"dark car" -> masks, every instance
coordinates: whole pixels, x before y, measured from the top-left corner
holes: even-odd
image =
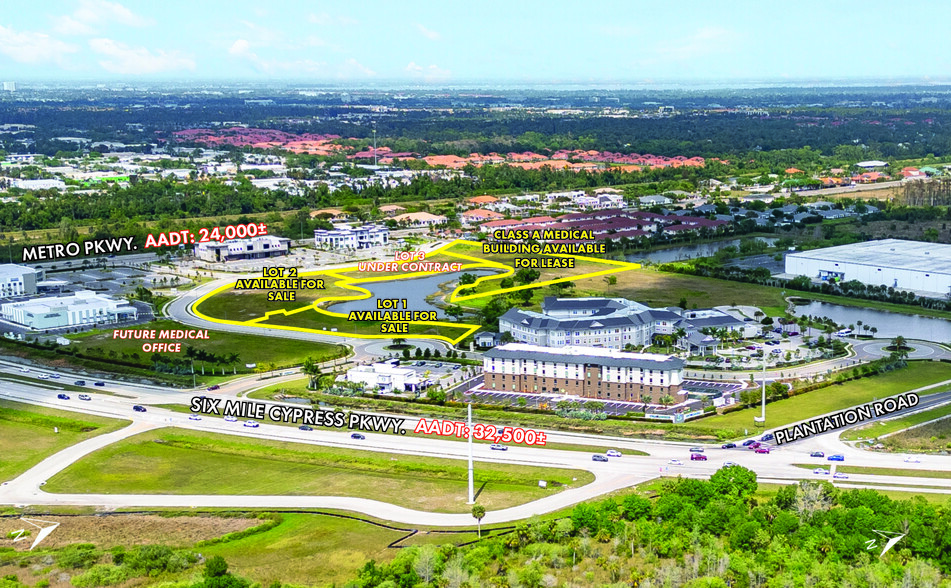
[[[105,386],[105,382],[101,382],[101,381],[99,382],[95,382],[94,385],[97,386]]]
[[[721,448],[726,449],[736,448],[737,447],[735,443],[726,443],[721,446]]]
[[[693,461],[707,461],[708,459],[706,455],[701,454],[697,453],[692,453],[690,459]]]
[[[700,447],[694,447],[689,449],[689,451],[692,453],[703,453],[704,451],[704,449]]]
[[[742,443],[743,448],[744,447],[747,447],[755,443],[755,440],[750,439],[752,440],[747,440]]]
[[[74,385],[79,386],[85,386],[86,384],[87,383],[83,380],[78,380],[74,382]]]
[[[144,406],[138,405],[134,405],[133,408],[134,411],[139,412],[146,412],[146,408]]]
[[[825,457],[825,456],[824,452],[820,451],[815,451],[810,454],[810,457],[816,457],[820,458]]]
[[[70,398],[68,395],[61,393],[57,395],[57,398],[63,400],[69,400]]]
[[[827,457],[827,460],[831,461],[835,461],[844,462],[844,456],[840,454],[835,454],[837,455],[831,455]]]
[[[365,436],[361,434],[357,433],[352,433],[351,435],[351,439],[361,440],[365,440]]]
[[[770,441],[774,439],[774,434],[770,433],[767,433],[760,438],[760,441]]]
[[[592,461],[603,462],[608,462],[609,460],[606,456],[598,454],[596,454],[592,455]]]
[[[306,425],[301,425],[300,427],[299,425],[299,430],[306,431],[311,431],[314,429],[310,426]]]
[[[212,391],[217,390],[221,387],[220,386],[216,384],[207,388],[207,391]]]

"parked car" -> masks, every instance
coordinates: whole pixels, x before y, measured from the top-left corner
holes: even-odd
[[[259,423],[256,421],[252,420],[248,420],[243,423],[243,426],[252,428],[256,428],[259,427]]]
[[[91,396],[90,396],[86,394],[79,394],[78,398],[81,400],[86,401],[91,401]]]
[[[821,458],[825,457],[825,456],[824,452],[820,451],[815,451],[811,453],[810,452],[810,457],[816,457]]]
[[[607,462],[610,460],[606,456],[598,454],[596,454],[592,455],[592,461],[603,462]]]
[[[357,433],[352,433],[351,435],[351,439],[360,440],[365,440],[365,436],[363,434]]]
[[[610,457],[621,457],[622,453],[617,450],[611,449],[606,451],[606,455]]]
[[[831,455],[827,457],[827,460],[831,461],[835,461],[844,462],[844,456],[840,454],[834,454],[836,455]]]
[[[755,449],[755,453],[760,454],[768,454],[771,452],[770,451],[769,447],[762,446]]]
[[[147,412],[146,408],[144,406],[138,405],[133,405],[133,410],[137,412]]]
[[[833,477],[836,479],[848,479],[848,475],[840,472],[836,472]]]
[[[817,468],[813,470],[813,473],[819,475],[828,475],[830,471],[823,468]]]
[[[704,451],[704,449],[700,447],[694,447],[689,449],[689,451],[692,453],[703,453]]]
[[[728,443],[721,445],[721,448],[724,449],[730,449],[735,448],[737,447],[735,443]]]
[[[691,461],[707,461],[708,459],[706,455],[701,454],[697,453],[693,453],[690,457]]]
[[[310,426],[306,425],[301,425],[300,427],[299,425],[299,430],[306,431],[311,431],[314,429]]]
[[[57,395],[57,398],[63,400],[69,400],[70,398],[68,395],[61,393]]]
[[[489,449],[503,451],[507,451],[508,447],[504,445],[498,444],[492,444]]]

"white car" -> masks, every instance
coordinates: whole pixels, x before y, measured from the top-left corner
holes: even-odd
[[[50,377],[50,375],[48,374],[42,373],[38,375],[39,380],[40,379],[49,379]]]
[[[25,373],[30,371],[29,368],[26,367],[22,367],[20,370],[20,371]]]
[[[60,377],[60,375],[55,373],[50,375],[50,378],[55,379],[59,379]]]
[[[92,397],[87,394],[79,394],[78,398],[81,400],[85,401],[89,401],[93,400],[90,398]]]
[[[622,453],[617,450],[611,449],[606,451],[606,455],[609,457],[621,457]]]
[[[671,465],[684,465],[683,462],[677,459],[671,459],[668,463]]]
[[[739,465],[737,463],[730,461],[728,461],[723,464],[723,467],[728,467],[735,466]]]
[[[255,428],[259,427],[259,423],[253,420],[249,420],[244,422],[243,426],[248,427]]]
[[[834,478],[837,479],[848,479],[848,475],[845,474],[840,472],[838,472],[834,474]]]
[[[508,447],[504,445],[498,444],[492,444],[489,449],[503,451],[507,451]]]
[[[904,462],[909,463],[920,463],[920,461],[917,457],[913,456],[909,456],[904,459]]]
[[[237,417],[228,415],[224,417],[224,420],[228,422],[237,422],[238,420],[238,418]]]
[[[192,413],[188,418],[189,420],[198,421],[202,420],[201,416],[200,416],[197,414]]]
[[[817,468],[813,470],[814,475],[815,474],[822,475],[828,475],[829,471],[823,468]]]

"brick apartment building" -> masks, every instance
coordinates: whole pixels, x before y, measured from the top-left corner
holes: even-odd
[[[589,347],[570,347],[552,348],[520,343],[510,343],[490,349],[482,356],[486,390],[565,395],[606,400],[619,400],[659,404],[660,398],[668,394],[679,401],[684,364],[682,360],[667,355],[632,353],[612,349]]]

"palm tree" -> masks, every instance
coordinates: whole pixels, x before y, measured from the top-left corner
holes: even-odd
[[[477,519],[478,525],[478,537],[481,538],[481,519],[486,515],[486,510],[484,506],[478,504],[474,504],[472,508],[472,516]]]
[[[659,400],[661,404],[665,407],[669,405],[674,403],[674,399],[670,394],[666,394],[662,396],[661,396]]]

